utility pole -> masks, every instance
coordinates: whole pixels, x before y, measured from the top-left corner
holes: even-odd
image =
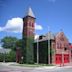
[[[48,64],[50,64],[50,30],[49,32],[50,27],[48,27],[48,32],[49,30],[48,37]]]
[[[37,38],[37,64],[39,64],[39,48],[38,45],[39,47],[38,39],[40,38]]]

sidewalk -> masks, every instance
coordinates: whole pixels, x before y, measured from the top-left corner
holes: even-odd
[[[72,68],[72,62],[70,63],[68,63],[60,65],[56,65],[57,67],[64,68]]]
[[[39,67],[41,66],[37,67],[33,67],[33,68],[37,69],[50,69],[48,70],[54,69],[67,68],[72,68],[72,63],[68,63],[70,64],[59,65],[53,66],[43,66]],[[8,66],[19,67],[22,68],[20,67],[24,68],[26,66],[17,66],[18,64],[19,63],[14,62],[10,62],[6,63],[0,62],[0,65]],[[28,68],[32,68],[32,67],[26,67]],[[16,66],[15,66],[15,65],[16,65]]]
[[[0,62],[1,66],[2,65],[8,66],[14,64],[19,64],[15,62]]]

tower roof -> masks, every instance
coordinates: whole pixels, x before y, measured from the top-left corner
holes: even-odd
[[[34,18],[35,18],[35,16],[30,6],[27,12],[26,16],[30,16]]]

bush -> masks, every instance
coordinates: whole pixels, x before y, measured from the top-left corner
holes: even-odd
[[[0,53],[0,62],[3,62],[4,58],[4,54],[2,53]]]
[[[16,62],[16,55],[15,51],[10,51],[10,53],[4,54],[0,53],[0,62],[3,62],[5,58],[5,62]]]
[[[11,51],[10,53],[6,54],[5,59],[6,62],[15,62],[16,60],[16,55],[15,51]]]

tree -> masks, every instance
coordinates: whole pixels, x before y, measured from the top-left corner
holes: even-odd
[[[1,38],[2,47],[8,49],[12,49],[13,51],[16,47],[16,43],[18,39],[15,37],[10,37],[12,36],[6,37],[8,36],[5,37],[2,39]]]
[[[16,41],[16,47],[18,47],[22,48],[22,39],[20,39]]]
[[[16,52],[12,50],[8,53],[0,53],[0,62],[4,62],[2,61],[9,62],[15,62],[16,60]]]
[[[0,53],[0,62],[3,62],[4,56],[4,54],[2,53]]]
[[[10,37],[12,36],[8,37],[7,36],[2,39],[1,40],[2,47],[8,49],[16,50],[17,47],[22,48],[22,39],[18,39],[15,37]]]
[[[11,49],[11,52],[7,54],[5,54],[5,61],[8,62],[16,61],[16,51],[15,51],[17,47],[22,48],[22,39],[18,39],[15,37],[10,37],[12,36],[6,37],[8,36],[5,37],[2,39],[1,38],[2,47],[6,49]],[[0,56],[2,57],[2,53]],[[3,59],[0,60],[1,62]]]
[[[16,60],[16,52],[12,50],[11,52],[10,50],[10,53],[5,54],[5,62],[15,62]]]

